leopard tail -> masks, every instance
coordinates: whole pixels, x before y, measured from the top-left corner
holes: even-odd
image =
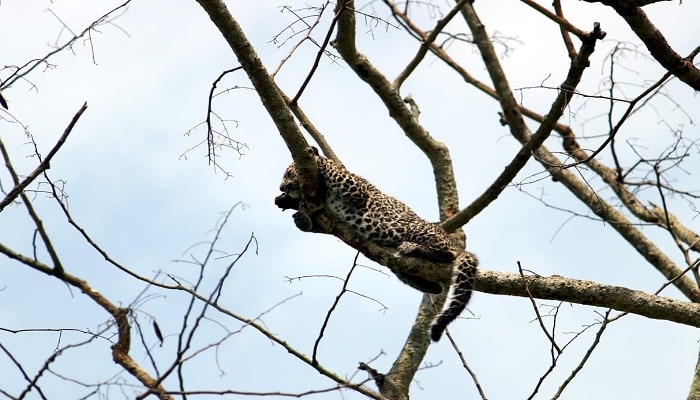
[[[439,341],[446,327],[459,316],[466,307],[471,297],[476,278],[478,260],[474,254],[466,252],[458,254],[454,261],[453,281],[451,286],[449,295],[444,307],[434,320],[431,329],[431,339],[436,342]]]

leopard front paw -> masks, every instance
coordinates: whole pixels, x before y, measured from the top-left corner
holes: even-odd
[[[301,212],[295,212],[293,215],[294,222],[298,229],[304,232],[312,232],[314,227],[313,221],[308,215]]]

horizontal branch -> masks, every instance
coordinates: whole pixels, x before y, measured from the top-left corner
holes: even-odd
[[[578,304],[609,308],[654,319],[665,320],[695,327],[700,327],[700,304],[649,294],[644,292],[623,287],[606,285],[590,281],[573,279],[555,275],[549,277],[533,276],[525,276],[524,281],[520,274],[480,270],[477,277],[476,290],[492,294],[528,297],[525,282],[532,296],[538,299],[564,301]]]

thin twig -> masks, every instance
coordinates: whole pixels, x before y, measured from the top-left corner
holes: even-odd
[[[443,18],[438,21],[433,29],[422,42],[416,54],[413,58],[399,74],[394,81],[393,85],[396,90],[399,90],[402,84],[416,68],[424,58],[433,43],[445,27],[460,11],[466,2],[474,0],[460,0]]]
[[[40,65],[46,63],[51,57],[68,49],[76,42],[83,37],[90,34],[90,32],[100,25],[111,21],[109,18],[111,15],[124,8],[132,1],[128,0],[106,13],[92,23],[80,33],[76,35],[71,30],[72,38],[62,45],[58,46],[53,50],[40,59],[33,59],[21,66],[17,68],[15,72],[11,75],[3,82],[1,87],[4,88],[10,87],[16,81],[25,77],[33,70]],[[70,31],[67,25],[58,19],[63,25],[63,26]]]
[[[324,53],[330,41],[332,35],[341,13],[345,12],[345,10],[341,10],[336,12],[328,30],[314,60],[312,67],[296,94],[291,100],[290,104],[296,104],[307,86],[318,67],[320,60]]]
[[[531,7],[559,25],[563,32],[567,31],[572,33],[580,39],[584,40],[587,35],[586,32],[576,27],[567,20],[561,16],[553,13],[534,1],[532,0],[520,0],[524,3]],[[573,50],[574,55],[576,50]],[[571,49],[570,52],[571,55]]]
[[[530,292],[529,285],[525,278],[524,273],[519,260],[517,262],[519,273],[522,277],[525,290],[534,310],[539,324],[542,330],[550,342],[552,346],[556,351],[557,354],[561,354],[562,350],[556,342],[552,334],[548,330],[544,324],[544,323],[534,298]]]
[[[351,276],[355,269],[360,252],[358,251],[355,256],[353,262],[352,266],[349,271],[343,283],[342,287],[340,291],[336,297],[333,303],[327,312],[316,340],[313,347],[312,356],[312,363],[317,365],[317,353],[319,345],[329,321],[332,314],[339,302],[341,298],[346,291]]]
[[[218,76],[212,84],[209,94],[207,104],[207,115],[205,121],[207,129],[207,135],[208,151],[207,156],[210,164],[216,163],[216,159],[214,138],[214,134],[211,121],[211,116],[213,112],[212,108],[212,104],[215,90],[218,84],[224,76],[228,74],[236,71],[242,69],[242,67],[237,67],[225,70]]]
[[[87,108],[87,103],[84,103],[72,119],[67,127],[59,138],[54,146],[36,168],[24,179],[13,187],[8,193],[3,200],[0,201],[0,212],[9,204],[13,202],[27,186],[35,180],[41,173],[50,168],[50,162],[55,155],[64,143],[81,116]],[[6,166],[11,166],[9,155],[0,139],[0,151],[2,153]]]
[[[565,389],[573,380],[576,376],[582,369],[590,357],[593,352],[597,347],[603,334],[609,323],[614,322],[608,318],[612,310],[608,309],[605,314],[602,321],[601,326],[597,332],[595,336],[594,340],[584,356],[576,367],[572,371],[559,388],[552,398],[552,400],[555,400],[559,398]]]
[[[487,400],[487,397],[476,375],[476,373],[468,364],[461,350],[447,328],[445,331],[447,337],[458,356],[464,368],[470,376],[482,400]]]

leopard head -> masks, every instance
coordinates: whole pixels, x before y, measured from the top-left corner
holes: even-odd
[[[280,191],[283,193],[275,198],[275,204],[283,210],[290,209],[298,210],[300,206],[301,194],[300,187],[295,166],[296,165],[292,164],[287,167],[284,173],[282,181],[280,184]]]
[[[294,198],[301,198],[300,186],[295,165],[291,163],[287,168],[284,173],[283,178],[280,184],[280,191]]]
[[[295,164],[293,163],[288,166],[283,175],[283,178],[280,184],[280,191],[283,193],[275,198],[275,204],[283,210],[290,209],[299,210],[301,199],[301,189]],[[311,147],[307,150],[315,157],[319,157],[318,151],[315,147]]]

